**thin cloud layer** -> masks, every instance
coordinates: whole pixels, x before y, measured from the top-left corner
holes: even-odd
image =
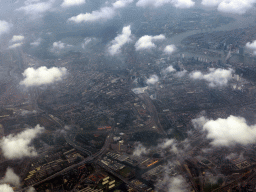
[[[141,37],[135,44],[135,49],[138,50],[136,51],[143,50],[154,48],[157,46],[152,42],[155,41],[164,40],[165,38],[165,36],[161,34],[157,36],[152,36],[146,35]]]
[[[168,54],[172,54],[176,49],[176,46],[172,44],[173,45],[167,45],[164,50],[164,53]]]
[[[225,86],[226,86],[229,80],[232,79],[232,73],[235,71],[232,69],[227,69],[229,70],[223,69],[217,68],[219,69],[210,68],[208,74],[203,74],[203,73],[199,71],[195,71],[190,74],[190,76],[193,80],[194,79],[204,80],[208,82],[210,87]]]
[[[254,42],[250,42],[246,43],[246,48],[251,49],[249,50],[253,50],[253,54],[256,54],[256,40],[252,41]]]
[[[253,8],[253,4],[256,2],[255,0],[213,0],[215,1],[209,0],[202,0],[202,5],[209,7],[217,7],[218,11],[229,13],[242,14],[246,13],[249,9]]]
[[[32,68],[28,68],[24,71],[23,75],[25,78],[24,80],[20,82],[21,85],[25,85],[26,87],[35,86],[45,85],[49,84],[62,80],[63,76],[67,74],[67,69],[64,67],[60,68],[54,67],[48,69],[47,67],[43,66],[37,69]]]
[[[181,176],[178,176],[170,178],[169,188],[168,191],[171,192],[184,192],[188,191],[188,187],[186,182],[184,178]]]
[[[3,33],[8,33],[10,30],[12,25],[9,23],[3,20],[0,20],[0,35],[5,34]]]
[[[16,43],[14,44],[9,46],[9,49],[14,49],[22,46],[24,44],[22,43]]]
[[[75,23],[90,22],[101,20],[105,20],[113,18],[115,16],[116,12],[117,9],[122,8],[133,2],[133,0],[119,0],[114,3],[113,3],[111,7],[104,7],[99,10],[95,11],[92,11],[92,13],[86,13],[84,14],[82,13],[76,16],[69,18],[68,21],[75,22]]]
[[[157,75],[151,75],[150,78],[148,78],[146,82],[148,85],[152,85],[156,84],[159,80],[159,79]]]
[[[42,40],[43,39],[39,38],[37,40],[29,44],[32,46],[36,47],[40,45]]]
[[[120,53],[120,48],[121,50],[122,46],[131,41],[131,32],[130,25],[125,27],[124,27],[122,31],[122,34],[118,35],[111,43],[112,44],[109,48],[109,52],[112,56],[113,55]]]
[[[85,4],[87,2],[84,0],[64,0],[62,4],[60,5],[63,7],[69,7],[81,5]]]
[[[51,9],[53,4],[54,0],[49,0],[48,2],[32,1],[27,1],[25,2],[25,6],[23,6],[17,9],[17,11],[23,11],[25,14],[30,15],[35,15],[35,16],[39,14],[41,14],[45,12],[46,12]]]
[[[212,140],[211,144],[214,146],[232,146],[236,144],[241,144],[243,145],[252,144],[256,143],[256,125],[248,125],[243,117],[238,117],[230,115],[227,119],[218,118],[220,119],[214,120],[210,120],[205,118],[195,119],[194,122],[198,125],[202,125],[202,129],[207,132],[207,138]]]
[[[195,2],[191,0],[140,0],[135,4],[139,7],[145,7],[149,6],[160,7],[166,4],[170,4],[177,8],[190,8],[194,6],[195,4]]]
[[[0,142],[0,146],[2,150],[4,157],[8,159],[16,159],[18,158],[35,156],[37,155],[37,153],[34,147],[30,145],[32,140],[38,136],[36,135],[38,135],[44,131],[44,127],[40,127],[38,124],[35,128],[31,129],[27,129],[24,131],[16,135],[11,134],[7,136],[2,138]]]

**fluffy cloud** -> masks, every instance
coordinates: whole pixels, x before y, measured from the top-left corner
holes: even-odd
[[[94,11],[91,13],[86,13],[84,14],[82,13],[76,16],[69,18],[68,21],[73,21],[71,22],[79,23],[91,21],[91,22],[100,20],[104,20],[113,18],[116,13],[116,10],[120,8],[122,8],[126,6],[132,2],[134,1],[132,0],[119,0],[114,3],[113,3],[111,7],[104,7],[99,10],[95,11]]]
[[[214,120],[210,120],[205,118],[201,118],[200,122],[203,123],[202,129],[207,132],[207,138],[212,140],[211,144],[214,146],[232,146],[236,144],[240,144],[244,145],[256,143],[256,125],[248,125],[243,117],[236,117],[231,115],[226,119],[218,118],[220,119]],[[198,120],[194,120],[195,122]]]
[[[177,8],[189,8],[194,6],[195,4],[195,2],[191,0],[140,0],[135,4],[140,7],[144,7],[151,6],[158,7],[162,6],[166,4],[171,4]]]
[[[6,184],[1,184],[0,187],[0,191],[3,192],[14,192],[14,191],[10,185]]]
[[[190,74],[190,77],[193,79],[197,79],[206,80],[209,84],[210,87],[223,86],[227,85],[228,82],[231,78],[232,80],[232,73],[235,71],[232,69],[227,69],[229,70],[223,69],[218,69],[210,68],[208,74],[201,74],[203,73],[199,71],[195,71]]]
[[[173,45],[167,45],[164,50],[164,53],[168,54],[172,54],[176,49],[175,45],[171,44]]]
[[[0,179],[0,183],[8,183],[12,184],[17,187],[21,186],[20,185],[20,180],[19,176],[14,173],[13,169],[12,169],[8,167],[5,175],[3,179],[1,181]]]
[[[130,35],[131,37],[131,32],[130,25],[125,27],[124,27],[122,31],[122,34],[118,35],[111,43],[111,46],[109,48],[109,53],[112,55],[114,55],[120,52],[121,47],[128,42],[132,41],[131,40]]]
[[[242,14],[246,13],[246,11],[252,8],[254,3],[256,2],[255,0],[213,0],[202,0],[202,4],[205,6],[211,7],[216,6],[219,11],[229,13]]]
[[[25,78],[24,80],[20,82],[21,85],[25,85],[26,87],[33,86],[37,86],[54,83],[54,82],[62,80],[63,76],[67,74],[67,69],[63,67],[61,68],[53,67],[48,69],[47,67],[43,66],[37,69],[32,68],[28,68],[24,71],[23,75]]]
[[[22,11],[26,13],[24,14],[31,15],[38,16],[36,15],[41,14],[51,9],[53,4],[54,0],[49,0],[48,2],[32,1],[27,1],[25,2],[25,6],[18,8],[17,11]]]
[[[36,136],[44,131],[44,128],[38,125],[33,129],[27,129],[24,131],[16,135],[11,134],[1,139],[0,146],[2,150],[4,156],[8,159],[15,159],[30,156],[35,156],[38,154],[33,146],[30,146],[31,142]]]
[[[151,75],[150,78],[148,78],[146,82],[148,85],[152,85],[156,84],[159,80],[159,79],[157,75]]]
[[[253,53],[256,54],[256,41],[255,39],[252,43],[248,42],[247,44],[246,42],[246,48],[253,50]]]
[[[161,35],[156,36],[152,36],[146,35],[141,37],[135,44],[135,48],[137,51],[140,50],[155,48],[156,46],[153,42],[153,41],[164,40],[165,38],[165,36],[161,34]]]
[[[63,7],[68,7],[81,5],[85,4],[86,1],[84,0],[64,0],[62,4],[60,5]]]
[[[147,149],[141,144],[139,143],[135,148],[133,152],[133,155],[136,156],[141,156],[142,154],[146,154],[147,153]]]
[[[12,42],[19,42],[24,40],[24,36],[20,35],[16,35],[18,36],[14,35],[10,41],[10,42],[14,43]]]
[[[171,152],[177,153],[177,151],[178,153],[177,144],[176,140],[172,139],[165,139],[162,143],[158,144],[158,148],[160,148],[164,149],[169,148]]]
[[[0,20],[0,35],[5,34],[3,33],[8,33],[10,30],[12,25],[9,23],[3,20]]]

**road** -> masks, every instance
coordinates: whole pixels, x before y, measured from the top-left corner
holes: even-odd
[[[99,161],[98,160],[97,164],[108,172],[110,173],[124,182],[129,186],[134,189],[138,191],[138,192],[142,191],[140,192],[145,191],[141,189],[135,185],[129,182],[128,180],[117,173],[101,162]]]

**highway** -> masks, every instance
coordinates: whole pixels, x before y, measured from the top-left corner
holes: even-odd
[[[150,112],[150,114],[154,121],[157,126],[158,131],[162,134],[166,136],[167,136],[167,134],[162,127],[162,126],[158,117],[158,114],[156,109],[153,103],[152,104],[152,100],[149,98],[148,94],[142,93],[144,94],[139,94],[139,96],[145,103],[148,108],[148,109]]]
[[[58,176],[62,175],[66,172],[71,170],[77,167],[92,161],[96,158],[105,153],[107,148],[108,148],[113,136],[113,133],[110,133],[107,137],[105,141],[104,145],[100,151],[94,154],[93,155],[86,158],[82,161],[81,162],[70,166],[50,176],[32,185],[33,186],[35,186],[41,184]],[[21,190],[19,191],[26,191],[30,186]]]

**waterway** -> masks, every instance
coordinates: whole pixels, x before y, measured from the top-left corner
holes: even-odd
[[[175,35],[168,39],[167,44],[174,44],[177,46],[181,45],[181,41],[186,38],[192,35],[208,32],[208,33],[212,32],[221,31],[228,31],[241,28],[244,28],[255,25],[256,23],[255,24],[256,17],[252,16],[248,17],[246,17],[239,15],[231,15],[231,17],[235,19],[235,21],[230,23],[216,28],[212,28],[207,30],[201,30],[201,29],[189,31]]]

